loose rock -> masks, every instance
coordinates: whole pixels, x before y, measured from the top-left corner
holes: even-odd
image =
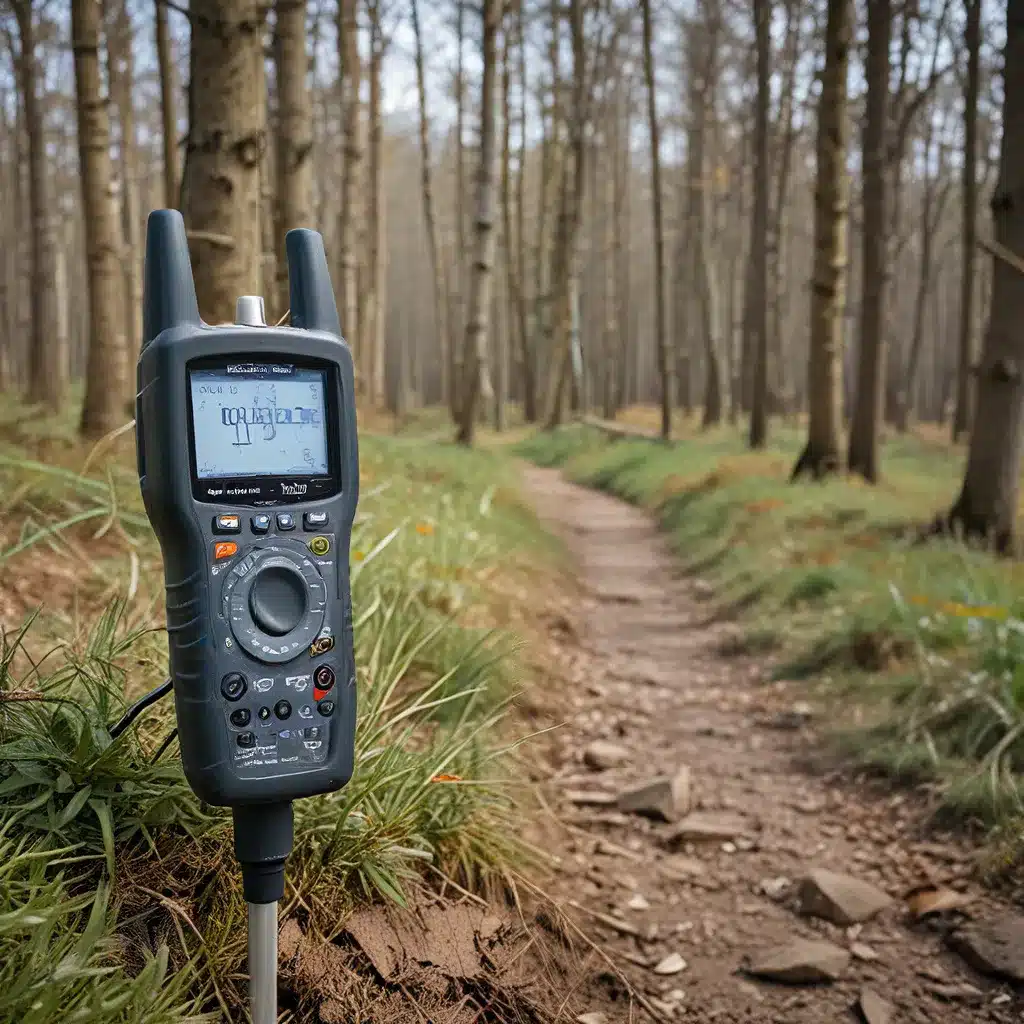
[[[854,958],[863,962],[876,962],[879,958],[878,954],[870,947],[862,943],[855,942],[850,945],[850,951]]]
[[[726,813],[704,812],[696,812],[687,816],[672,832],[667,838],[667,843],[674,844],[689,842],[722,842],[734,840],[746,830],[744,820],[735,815]]]
[[[657,820],[673,822],[689,812],[691,797],[690,770],[687,766],[682,766],[673,777],[661,776],[622,792],[617,801],[619,811],[637,814]]]
[[[589,1012],[578,1016],[576,1019],[578,1024],[607,1024],[608,1019],[606,1014],[602,1012]]]
[[[966,983],[934,983],[927,987],[930,993],[945,1002],[962,1002],[972,1005],[978,1005],[984,1001],[984,993],[976,987]]]
[[[665,957],[654,966],[653,970],[655,974],[668,976],[676,974],[686,969],[687,963],[679,953],[672,953]]]
[[[799,891],[799,913],[824,919],[840,926],[844,926],[867,920],[892,902],[890,897],[875,886],[848,875],[836,873],[823,869],[814,869],[801,881]]]
[[[847,951],[826,941],[796,939],[780,948],[761,954],[746,966],[746,973],[761,979],[791,984],[809,984],[826,983],[838,980],[849,963],[850,955]]]
[[[639,911],[645,911],[650,909],[650,904],[646,898],[641,894],[637,893],[628,901],[627,906],[630,910]]]
[[[864,1024],[889,1024],[894,1018],[894,1012],[892,1007],[876,993],[872,989],[863,988],[860,993],[856,1004],[855,1010]]]
[[[1017,983],[1024,983],[1024,917],[1016,914],[1006,914],[1000,917],[968,924],[951,934],[948,940],[950,947],[960,954],[966,962],[980,972],[991,976],[1007,978]]]
[[[630,751],[620,745],[604,740],[596,740],[587,746],[583,754],[584,765],[595,771],[604,771],[618,766],[628,760],[630,756]]]

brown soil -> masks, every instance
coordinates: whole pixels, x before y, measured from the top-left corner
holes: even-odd
[[[797,689],[768,682],[763,662],[724,655],[727,627],[703,624],[701,581],[681,578],[661,537],[644,514],[608,497],[573,486],[554,472],[529,468],[525,478],[542,520],[563,535],[576,562],[582,594],[550,636],[572,681],[566,724],[553,738],[545,793],[552,812],[533,838],[558,859],[548,891],[597,942],[617,970],[604,970],[598,953],[590,961],[597,968],[578,992],[584,1010],[605,1012],[608,1022],[644,1019],[799,1023],[854,1020],[851,1009],[864,985],[895,1006],[895,1022],[1020,1021],[1024,1002],[1011,987],[982,978],[946,947],[946,934],[965,918],[985,920],[1003,908],[974,881],[974,852],[961,840],[926,831],[923,801],[913,793],[889,793],[809,765],[820,762],[816,718],[795,707]],[[691,771],[693,809],[736,821],[734,838],[672,844],[672,825],[618,812],[613,799],[626,786],[660,774],[672,776],[685,764]],[[874,883],[894,898],[891,906],[862,925],[844,928],[797,914],[797,884],[810,868],[826,868]],[[855,954],[837,983],[794,987],[756,981],[741,971],[746,960],[798,938],[826,940]],[[908,891],[927,882],[968,895],[967,905],[913,924],[903,899]],[[598,738],[629,749],[621,767],[591,772],[581,755]],[[669,977],[654,973],[653,966],[676,952],[687,966]]]

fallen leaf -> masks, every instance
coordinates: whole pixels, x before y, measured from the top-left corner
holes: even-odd
[[[927,884],[910,889],[904,898],[908,911],[915,920],[921,920],[932,915],[961,908],[972,902],[969,896],[944,887]]]
[[[432,777],[430,781],[433,783],[443,783],[458,782],[462,781],[462,777],[455,775],[443,774],[439,774]]]

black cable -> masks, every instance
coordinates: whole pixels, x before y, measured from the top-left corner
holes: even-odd
[[[119,721],[109,728],[110,736],[115,739],[127,729],[144,710],[164,697],[172,690],[173,682],[169,677],[163,683],[131,705]]]
[[[175,726],[164,740],[151,759],[150,764],[155,764],[167,750],[178,734],[178,730]]]

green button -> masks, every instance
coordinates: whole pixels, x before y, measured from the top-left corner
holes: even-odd
[[[309,542],[309,548],[315,555],[322,556],[327,554],[330,549],[330,540],[324,536],[318,536],[313,538]]]

